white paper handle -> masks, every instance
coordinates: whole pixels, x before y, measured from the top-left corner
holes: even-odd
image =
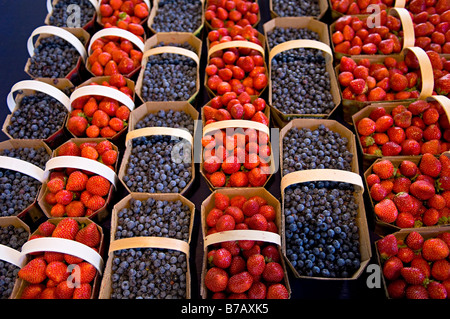
[[[25,264],[26,259],[26,255],[10,247],[4,245],[0,245],[0,260],[2,260],[10,263],[17,266],[17,267],[22,268]]]
[[[299,39],[301,40],[293,40],[282,43],[276,46],[270,51],[269,58],[269,63],[273,58],[274,56],[280,53],[291,49],[306,48],[318,49],[328,54],[332,62],[333,59],[333,53],[331,49],[328,45],[324,43],[319,41],[311,40]]]
[[[34,49],[35,49],[33,40],[34,36],[41,34],[49,34],[57,36],[67,41],[77,50],[81,57],[84,62],[87,56],[87,53],[81,41],[74,35],[70,32],[62,28],[53,26],[43,26],[35,29],[29,38],[27,44],[27,49],[31,58],[34,54]]]
[[[142,40],[138,37],[132,33],[126,30],[118,28],[106,28],[97,32],[93,35],[89,44],[88,49],[89,55],[91,52],[91,47],[94,42],[98,39],[105,37],[111,36],[115,36],[123,38],[128,40],[134,44],[140,51],[144,52],[144,44]]]
[[[225,121],[220,121],[209,124],[204,127],[203,132],[203,136],[204,136],[211,132],[223,129],[230,128],[252,128],[260,131],[265,133],[269,135],[270,133],[269,128],[268,126],[261,123],[255,121],[243,120],[223,120]]]
[[[11,89],[7,97],[7,101],[8,107],[11,113],[13,112],[16,106],[14,95],[15,92],[21,90],[33,90],[41,92],[46,94],[54,98],[66,107],[67,110],[71,111],[71,103],[69,97],[57,88],[47,83],[36,80],[27,80],[16,83]]]
[[[25,174],[34,178],[42,183],[45,181],[45,175],[44,171],[37,166],[30,163],[26,161],[11,157],[5,156],[0,156],[0,168],[8,169]]]
[[[25,243],[22,247],[22,254],[28,254],[38,252],[47,251],[56,252],[73,255],[80,258],[93,265],[99,272],[101,274],[103,270],[103,259],[95,250],[88,246],[76,241],[63,238],[51,237],[45,237],[33,239]]]
[[[173,238],[159,237],[131,237],[112,241],[110,244],[109,253],[116,251],[125,249],[140,248],[155,248],[175,250],[180,251],[184,253],[189,256],[190,247],[188,243],[184,241]]]
[[[163,47],[158,47],[150,49],[144,52],[142,60],[143,65],[145,63],[145,59],[153,55],[168,53],[177,54],[183,55],[188,57],[195,61],[198,66],[200,62],[199,56],[194,52],[190,50],[178,47],[172,46],[161,46]]]
[[[102,85],[86,85],[88,86],[81,87],[77,89],[71,94],[70,99],[70,105],[76,100],[81,97],[94,95],[95,96],[102,96],[114,99],[126,106],[132,111],[134,110],[135,106],[134,102],[129,96],[122,92],[114,88]]]
[[[218,243],[234,240],[251,240],[269,242],[281,246],[281,238],[279,234],[272,232],[263,231],[255,230],[230,230],[214,233],[209,235],[204,238],[204,245],[209,246]]]
[[[105,178],[110,181],[113,186],[116,187],[118,178],[115,172],[110,168],[104,164],[92,159],[82,157],[74,156],[59,156],[51,159],[46,163],[45,174],[47,178],[51,170],[59,168],[74,168],[87,171],[92,172]]]
[[[193,138],[191,134],[187,131],[182,129],[175,128],[161,127],[147,127],[145,128],[137,129],[129,132],[126,137],[126,142],[132,139],[141,137],[146,136],[163,135],[179,137],[185,139],[193,146]]]

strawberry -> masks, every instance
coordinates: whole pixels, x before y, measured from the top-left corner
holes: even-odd
[[[247,224],[249,225],[250,229],[257,230],[266,231],[268,226],[268,224],[266,219],[262,214],[256,213],[258,214],[255,214],[249,218]]]
[[[82,147],[81,156],[81,157],[88,158],[88,159],[97,160],[99,156],[99,155],[96,149],[92,146],[88,146],[83,148]]]
[[[225,209],[224,213],[233,217],[236,223],[237,224],[242,223],[244,220],[244,215],[241,209],[237,207],[233,206],[230,206]]]
[[[417,180],[411,184],[410,189],[410,194],[414,196],[420,200],[427,200],[434,196],[435,194],[435,190],[434,186],[427,181],[423,180]]]
[[[233,217],[229,215],[222,215],[217,221],[216,226],[216,230],[220,232],[223,231],[231,230],[235,229],[235,221]]]
[[[422,247],[422,255],[425,260],[430,261],[435,261],[446,258],[449,254],[449,248],[445,242],[439,238],[430,238],[426,240],[425,240]]]
[[[57,299],[55,292],[56,291],[56,287],[47,287],[40,293],[39,298],[40,299],[48,299],[52,300],[53,299]]]
[[[259,213],[260,206],[259,202],[255,199],[249,199],[243,204],[242,209],[243,212],[245,216],[250,217],[258,213]]]
[[[109,192],[111,184],[110,183],[107,179],[102,176],[98,175],[89,178],[86,184],[86,190],[90,193],[94,195],[102,196],[106,196]]]
[[[261,282],[253,282],[253,283],[249,290],[248,291],[248,295],[249,299],[266,299],[267,292],[267,288],[265,284]]]
[[[450,262],[445,259],[441,259],[434,262],[431,267],[431,274],[433,278],[440,281],[444,281],[450,278]]]
[[[267,282],[276,283],[280,282],[283,280],[284,276],[283,268],[282,267],[279,263],[275,262],[270,262],[268,263],[267,263],[262,274],[262,276]]]
[[[386,198],[380,202],[375,205],[374,210],[375,213],[378,218],[382,221],[387,223],[391,223],[395,221],[396,220],[398,215],[398,211],[396,206],[394,202],[390,199]]]
[[[386,259],[392,256],[395,256],[398,252],[398,248],[397,241],[396,237],[392,234],[388,234],[383,238],[377,241],[377,247],[379,254],[382,259]]]
[[[450,92],[450,74],[447,74],[439,78],[435,81],[435,90],[438,94],[443,95],[448,95]]]
[[[97,247],[99,244],[101,239],[101,235],[95,223],[92,223],[82,228],[76,233],[75,240],[90,247]]]
[[[47,184],[47,188],[51,193],[55,194],[64,189],[65,185],[65,181],[62,179],[58,178],[54,178],[50,180],[49,180]]]
[[[431,268],[429,263],[419,255],[416,255],[411,262],[410,265],[412,267],[420,269],[424,274],[426,278],[430,278],[431,274]]]
[[[85,208],[84,204],[80,201],[73,201],[67,205],[65,209],[65,211],[68,217],[81,217],[85,216]]]
[[[67,270],[67,265],[64,263],[60,261],[54,261],[47,264],[45,272],[48,278],[52,280],[57,283],[59,283],[62,281],[67,279],[69,275],[69,273]]]
[[[57,203],[63,205],[67,205],[73,200],[74,196],[75,195],[71,192],[67,190],[59,190],[55,195],[55,199]]]
[[[382,271],[385,278],[389,280],[394,280],[398,278],[399,278],[401,270],[403,267],[403,263],[399,257],[396,256],[392,256],[384,262],[382,267]]]
[[[62,253],[56,252],[55,252],[48,251],[44,252],[44,260],[48,263],[55,261],[62,261],[64,260],[64,256]]]
[[[210,228],[215,227],[218,220],[224,213],[224,212],[216,208],[214,208],[210,210],[206,217],[206,223]]]
[[[395,115],[394,118],[394,124],[397,126],[405,129],[411,126],[412,117],[412,113],[409,111],[405,111],[403,112]]]
[[[97,273],[97,271],[95,267],[91,264],[87,262],[84,261],[78,264],[79,270],[74,269],[72,273],[79,271],[80,278],[80,282],[81,284],[85,283],[89,283],[92,282],[95,277]]]
[[[18,277],[32,284],[38,284],[44,281],[47,277],[45,272],[47,264],[43,258],[35,258],[31,260],[24,266],[24,267],[20,269],[18,273]]]
[[[408,284],[413,285],[419,285],[423,284],[425,280],[425,276],[423,272],[418,268],[410,267],[403,267],[400,272],[402,277],[403,277]]]
[[[98,195],[94,195],[90,196],[85,205],[87,208],[95,212],[102,208],[105,205],[106,201],[104,198]]]
[[[203,169],[208,173],[213,173],[217,171],[221,166],[221,161],[218,156],[213,155],[215,156],[210,156],[204,160],[203,165]]]
[[[215,192],[214,199],[215,207],[220,210],[224,211],[226,208],[230,206],[230,199],[228,196],[218,192],[216,194]]]
[[[217,267],[213,267],[207,271],[205,278],[205,284],[207,288],[213,292],[219,292],[223,291],[227,288],[229,279],[228,275],[226,271],[222,269]]]
[[[421,160],[419,164],[419,168],[422,173],[435,178],[435,177],[440,176],[439,175],[441,171],[442,165],[439,159],[429,153],[425,153],[427,154],[423,154]]]
[[[388,194],[389,193],[385,187],[383,187],[381,183],[375,183],[370,189],[370,195],[372,199],[378,202],[384,199]]]
[[[442,233],[440,233],[437,237],[442,240],[450,247],[450,233],[446,232]]]
[[[90,299],[92,291],[92,288],[90,284],[86,283],[82,283],[79,287],[76,287],[73,293],[72,299]]]
[[[78,264],[82,262],[84,260],[80,258],[72,255],[66,254],[64,254],[64,261],[68,264]]]
[[[419,233],[415,231],[411,231],[407,236],[405,242],[407,246],[413,250],[417,250],[421,249],[424,242],[424,240],[423,236]]]
[[[389,297],[393,299],[400,299],[404,298],[406,294],[405,290],[407,285],[405,281],[402,279],[398,279],[388,283],[387,289]]]
[[[401,176],[396,178],[395,178],[393,183],[393,192],[396,194],[404,192],[405,193],[409,193],[409,189],[411,184],[411,180],[410,179],[406,177]]]
[[[409,299],[429,299],[429,296],[426,288],[422,285],[408,285],[405,292],[406,294],[406,298]]]
[[[101,156],[101,162],[107,165],[113,165],[116,163],[118,156],[118,155],[117,151],[113,150],[106,150]]]
[[[69,141],[60,146],[57,152],[57,156],[79,156],[81,155],[81,151],[77,144],[72,141]]]
[[[248,258],[246,263],[248,272],[253,276],[257,276],[262,274],[265,268],[265,259],[263,255],[261,254],[254,254]]]
[[[289,293],[286,287],[282,284],[273,284],[272,286],[271,284],[267,290],[267,299],[288,299],[289,297]]]
[[[45,290],[45,286],[42,284],[29,284],[31,285],[27,285],[23,290],[20,298],[23,299],[39,299],[41,294]]]
[[[61,282],[56,286],[55,294],[58,299],[71,299],[75,288],[74,289],[73,285],[69,285],[68,281],[65,281],[65,280]]]
[[[214,266],[224,269],[228,268],[231,264],[232,257],[230,251],[224,248],[219,248],[214,252],[212,263],[213,261]]]
[[[72,240],[74,240],[79,228],[78,222],[74,219],[69,217],[61,220],[57,225],[55,229],[52,234],[52,237],[64,238]]]
[[[250,289],[253,283],[253,278],[251,274],[247,271],[243,271],[243,272],[231,276],[228,282],[227,288],[230,292],[240,294],[238,293],[243,293]]]
[[[51,236],[52,233],[56,227],[54,224],[47,220],[48,221],[45,221],[38,226],[38,230],[39,234],[45,237],[47,237]]]
[[[352,92],[353,93],[357,95],[364,94],[368,91],[368,86],[365,80],[360,78],[358,78],[351,81],[350,80],[349,87]]]
[[[427,291],[429,295],[430,299],[447,299],[448,294],[446,289],[444,285],[441,283],[436,281],[432,281],[428,284],[427,289]]]
[[[364,136],[368,136],[374,133],[376,129],[376,122],[373,120],[369,118],[362,118],[357,124],[357,130],[359,134]]]
[[[414,200],[413,196],[409,195],[411,194],[401,192],[401,193],[396,194],[396,195],[393,200],[396,205],[397,208],[400,213],[408,213],[414,215],[415,215],[416,212],[418,208],[417,204]]]
[[[394,165],[388,160],[380,160],[380,161],[373,164],[372,169],[373,173],[374,173],[380,177],[380,179],[388,179],[394,176]]]
[[[74,117],[70,117],[67,123],[67,129],[76,136],[83,136],[88,126],[88,122],[86,118],[81,116],[72,116]]]
[[[437,224],[438,223],[440,214],[438,210],[434,208],[429,208],[423,213],[422,217],[422,221],[425,226],[432,226]]]
[[[411,248],[402,246],[401,248],[400,246],[397,255],[397,257],[400,258],[403,263],[409,263],[414,259],[415,255],[414,251]]]
[[[415,220],[414,216],[410,213],[407,213],[403,212],[404,213],[399,213],[397,218],[396,221],[396,225],[401,228],[410,228],[414,227]]]
[[[340,65],[340,72],[348,71],[353,73],[353,71],[357,66],[357,64],[352,58],[344,56],[341,58]]]
[[[399,168],[400,173],[406,177],[410,178],[414,177],[418,173],[418,169],[417,165],[413,162],[408,160],[404,160],[400,163]]]
[[[383,133],[381,132],[386,132],[394,123],[394,118],[390,115],[383,115],[377,119],[375,123],[376,127],[376,132]]]

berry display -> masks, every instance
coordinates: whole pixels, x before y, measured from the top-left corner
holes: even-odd
[[[209,48],[210,48],[217,44],[222,43],[229,41],[249,41],[262,46],[264,45],[259,38],[259,31],[250,25],[242,26],[234,24],[231,28],[224,27],[212,30],[208,32],[207,39],[209,42]]]
[[[424,153],[418,163],[406,159],[398,162],[393,162],[388,159],[383,159],[374,163],[371,172],[368,172],[366,179],[370,195],[374,205],[374,213],[380,221],[402,228],[424,227],[449,224],[450,206],[448,179],[450,159],[444,155],[437,157],[430,153]]]
[[[321,41],[318,33],[307,28],[289,27],[283,27],[275,26],[273,29],[267,32],[267,38],[268,44],[271,49],[278,45],[288,41],[301,39],[308,40]]]
[[[30,75],[35,78],[64,78],[70,74],[75,69],[80,58],[80,55],[76,49],[67,41],[57,36],[49,36],[47,37],[41,38],[39,45],[34,50],[34,54],[30,59],[30,64],[28,70],[27,70]],[[85,43],[83,37],[78,39],[83,43]]]
[[[393,1],[389,0],[377,0],[373,1],[353,0],[333,0],[329,3],[331,3],[331,8],[339,14],[353,15],[362,14],[369,14],[373,12],[368,9],[370,4],[378,5],[381,11],[383,11],[394,6]]]
[[[134,129],[139,129],[147,127],[167,127],[188,130],[191,135],[194,136],[194,121],[192,117],[187,113],[183,111],[178,111],[170,109],[166,111],[164,110],[160,110],[155,113],[150,113],[136,123]]]
[[[310,49],[300,48],[298,49],[291,49],[278,54],[272,59],[272,68],[271,72],[272,88],[272,100],[273,107],[285,114],[296,114],[300,115],[309,114],[313,115],[318,114],[329,114],[335,107],[331,90],[331,84],[330,75],[326,69],[326,61],[322,51],[317,49]]]
[[[103,24],[105,28],[116,27],[126,30],[138,36],[145,36],[145,30],[142,24],[148,17],[150,8],[147,5],[143,0],[125,0],[127,1],[119,0],[103,0],[99,3],[100,21]]]
[[[328,182],[311,182],[292,185],[285,189],[284,205],[286,242],[286,256],[300,276],[330,278],[351,278],[361,265],[359,229],[357,219],[358,204],[354,196],[354,186],[346,183]]]
[[[273,3],[273,10],[278,16],[283,17],[311,16],[316,17],[320,15],[319,1],[314,0],[308,1],[294,0],[296,1],[277,0],[273,0],[272,5]]]
[[[258,22],[260,9],[257,1],[245,0],[232,1],[230,0],[226,1],[220,0],[208,0],[206,4],[205,15],[205,19],[210,25],[212,29],[216,29],[226,27],[230,27],[237,25],[244,27],[247,25],[254,25]]]
[[[425,236],[424,234],[416,231],[412,231],[406,234],[404,238],[398,238],[393,234],[387,235],[375,243],[380,260],[388,297],[394,299],[447,299],[450,285],[450,264],[448,261],[450,238],[450,233],[446,232],[442,232]]]
[[[134,249],[125,249],[114,252],[112,264],[111,283],[112,288],[111,299],[186,299],[187,280],[186,282],[188,260],[183,252],[167,249],[147,248],[136,248]],[[145,200],[130,199],[129,208],[123,208],[118,213],[118,225],[115,231],[115,239],[145,236],[166,237],[179,239],[187,242],[189,238],[190,216],[190,209],[180,201],[166,201],[149,198]]]
[[[67,23],[70,19],[71,15],[73,15],[74,11],[69,9],[71,5],[77,5],[79,9],[80,15],[79,14],[80,23],[78,27],[82,27],[86,26],[89,22],[93,20],[96,14],[96,10],[92,4],[89,0],[59,0],[53,5],[53,9],[52,13],[49,17],[49,25],[60,27],[68,27]]]
[[[202,8],[203,2],[199,0],[194,1],[182,0],[158,0],[158,8],[154,17],[153,22],[150,27],[157,32],[187,32],[192,33],[199,29],[202,25]]]
[[[8,225],[0,227],[0,245],[4,245],[13,249],[20,251],[22,246],[28,239],[29,233],[22,227],[15,227],[11,225]],[[5,261],[1,260],[0,263],[0,299],[7,299],[11,296],[18,273],[20,268],[15,265],[9,263]]]
[[[355,155],[349,149],[349,142],[347,138],[342,136],[337,132],[333,131],[321,123],[317,129],[302,128],[292,127],[283,138],[283,174],[286,175],[295,171],[313,169],[336,169],[350,171],[352,170],[352,162]]]

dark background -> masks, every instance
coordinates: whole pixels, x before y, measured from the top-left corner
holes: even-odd
[[[6,98],[12,86],[18,81],[29,79],[24,71],[24,67],[28,58],[26,43],[29,36],[34,29],[44,24],[46,13],[46,0],[0,0],[0,11],[2,15],[0,22],[1,37],[0,64],[1,83],[0,88],[0,125],[2,125],[9,111],[6,104]],[[377,302],[386,300],[383,287],[370,289],[367,287],[366,280],[371,273],[364,271],[357,280],[327,280],[295,279],[288,269],[292,293],[291,297],[295,303],[295,299],[362,300]],[[193,236],[191,244],[192,248],[191,257],[192,299],[201,299],[199,290],[201,266],[203,254],[202,235],[200,228],[200,210],[201,204],[211,193],[206,183],[200,174],[197,165],[196,178],[190,190],[185,196],[196,205],[196,216]],[[370,263],[377,263],[373,242],[379,237],[374,234],[373,216],[367,201],[367,192],[365,192],[366,212],[371,236],[372,250],[372,259]],[[259,0],[261,11],[261,21],[258,26],[258,30],[263,33],[262,25],[270,19],[268,0]],[[280,173],[272,177],[266,187],[274,196],[280,199]],[[202,89],[193,105],[200,111],[202,106],[210,100],[205,89],[202,85]],[[206,49],[206,31],[200,35],[204,42],[202,63],[200,67],[202,80],[204,75]],[[105,239],[109,240],[109,218],[98,222],[105,231]],[[110,208],[127,194],[123,188],[119,188]],[[339,107],[332,118],[342,123],[342,111]],[[330,26],[332,22],[329,10],[322,20]],[[123,150],[124,141],[119,141],[115,144]],[[8,138],[1,132],[0,142]],[[83,81],[89,79],[88,75]],[[136,106],[140,105],[138,100]],[[358,154],[360,159],[362,154]]]

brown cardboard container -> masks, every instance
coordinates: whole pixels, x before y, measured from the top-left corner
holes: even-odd
[[[430,238],[434,238],[441,234],[450,232],[450,227],[446,226],[448,227],[444,227],[437,229],[427,229],[413,230],[420,234],[426,240]],[[408,230],[400,230],[392,234],[399,240],[404,241],[408,235],[413,231]],[[379,241],[378,239],[375,243],[376,255],[379,266],[382,268],[384,262],[381,257],[377,245]],[[382,279],[384,291],[387,299],[394,299],[390,297],[387,288],[388,281],[383,274]]]
[[[53,148],[61,144],[67,138],[66,133],[64,129],[64,124],[54,133],[47,138],[43,141],[52,148]],[[52,85],[61,90],[68,88],[73,90],[74,86],[68,79],[57,79],[41,78],[37,78],[36,81],[41,81],[48,84]],[[22,99],[26,96],[32,95],[36,94],[34,90],[23,90],[22,94],[17,94],[15,99],[16,107],[14,111],[20,107]],[[7,128],[11,123],[11,118],[14,112],[7,115],[4,123],[2,129],[3,133],[10,139],[14,139],[8,132]]]
[[[334,120],[322,120],[300,119],[296,119],[289,122],[280,132],[280,164],[281,176],[284,176],[283,169],[283,139],[286,134],[293,128],[308,128],[314,130],[318,128],[321,124],[328,128],[332,131],[339,133],[343,137],[348,138],[348,143],[347,147],[349,151],[353,154],[352,165],[352,172],[359,174],[359,168],[357,150],[355,138],[355,134],[340,123]]]
[[[329,6],[329,4],[327,0],[318,0],[319,7],[320,9],[320,13],[318,16],[314,17],[313,18],[317,20],[321,20],[328,10]],[[273,0],[269,0],[270,12],[272,18],[280,17],[278,13],[274,11],[273,4]]]
[[[21,299],[21,295],[24,289],[28,284],[27,282],[19,278],[16,282],[13,295],[12,294],[11,299]],[[97,274],[91,283],[92,288],[91,299],[97,299],[99,291],[101,279],[102,275],[97,270]],[[101,236],[98,253],[102,257],[104,253],[105,246],[103,228],[96,224]],[[72,218],[82,225],[88,225],[94,222],[89,219],[82,217]],[[56,225],[64,218],[52,218],[48,220]],[[32,236],[38,233],[38,229],[31,234]],[[29,254],[27,257],[29,262],[32,258]],[[70,254],[70,251],[67,251],[67,254]],[[104,266],[102,270],[104,273]]]
[[[260,4],[260,9],[257,15],[258,17],[257,22],[251,26],[255,27],[253,28],[257,28],[257,27],[261,20],[261,12],[260,14],[261,9],[261,5]],[[206,28],[206,31],[210,31],[214,29],[212,27],[210,23],[210,22],[205,19],[204,24]],[[208,0],[203,0],[205,4],[204,12],[206,12],[207,9],[209,5],[208,4]],[[259,5],[259,1],[261,0],[255,0],[251,2],[257,2]]]
[[[257,39],[261,42],[261,46],[263,47],[264,50],[266,47],[266,40],[264,34],[260,33],[259,31],[255,29],[257,33]],[[206,38],[206,46],[207,52],[209,51],[211,47],[211,43],[212,43],[209,39],[207,35]],[[211,29],[210,31],[212,31]]]
[[[177,194],[143,194],[133,193],[128,195],[115,205],[112,214],[110,238],[111,243],[115,241],[115,230],[117,227],[117,214],[124,208],[129,207],[129,202],[131,199],[142,200],[146,200],[149,198],[153,198],[156,200],[160,200],[175,201],[179,200],[190,208],[191,212],[190,221],[189,238],[188,245],[190,245],[195,215],[195,205],[187,199],[181,195]],[[105,264],[105,269],[102,281],[99,295],[99,299],[109,299],[112,291],[111,284],[111,274],[112,262],[114,255],[113,251],[109,251],[107,261]],[[189,253],[187,256],[186,293],[187,299],[191,299],[191,280],[189,262]]]
[[[243,193],[241,188],[231,188],[216,190],[203,201],[201,208],[201,224],[203,235],[203,244],[208,233],[208,227],[206,222],[206,218],[210,210],[215,207],[214,196],[216,193],[220,193],[232,198],[238,195],[243,195],[248,199],[254,196],[261,196],[268,201],[266,202],[275,208],[276,214],[275,223],[278,229],[278,235],[282,236],[282,221],[283,217],[280,202],[268,191],[262,187],[256,187],[252,188],[246,188],[244,195]],[[203,299],[208,299],[210,293],[205,285],[205,278],[208,264],[207,257],[209,249],[206,245],[202,248],[204,249],[201,277],[201,281],[200,292]],[[280,263],[284,270],[284,281],[283,283],[286,287],[289,293],[289,297],[290,299],[291,290],[285,262],[284,258],[280,258],[280,259]],[[282,247],[279,248],[280,257],[282,257]]]
[[[169,45],[171,43],[182,44],[187,41],[194,49],[197,61],[197,69],[196,90],[187,102],[192,103],[197,96],[200,90],[200,63],[202,48],[202,41],[190,33],[184,33],[174,32],[172,33],[159,33],[148,39],[145,43],[144,52],[144,56],[142,60],[141,68],[136,83],[135,92],[143,102],[160,102],[158,101],[147,101],[143,98],[141,93],[142,91],[143,81],[148,59],[145,55],[146,53],[155,48],[154,47],[161,42],[167,44],[167,51],[162,47],[157,48],[165,52],[182,54],[183,48],[175,48]]]
[[[52,151],[42,140],[26,140],[10,139],[12,140],[7,140],[0,143],[0,150],[11,149],[15,149],[23,147],[28,147],[36,149],[42,148],[42,147],[46,149],[47,152],[51,157]],[[37,195],[33,203],[29,205],[26,209],[16,215],[21,219],[23,219],[28,215],[33,221],[37,221],[38,219],[42,217],[42,212],[38,205],[38,200],[40,192],[42,189],[43,183],[40,189],[37,190]]]
[[[83,59],[80,57],[78,60],[77,64],[72,71],[63,78],[70,80],[73,84],[80,83],[82,78],[81,73],[83,71],[84,63]],[[90,40],[90,35],[87,31],[82,28],[61,28],[71,33],[77,37],[84,39],[84,47],[86,48]],[[31,58],[28,58],[27,62],[25,66],[24,70],[33,80],[37,78],[29,73],[29,69],[31,64]],[[39,35],[34,45],[35,48],[39,46],[41,39],[51,36],[44,33]]]
[[[159,8],[159,0],[153,0],[152,7],[148,18],[147,25],[150,31],[154,34],[160,33],[156,31],[152,26],[153,26],[153,22]],[[201,23],[199,27],[193,32],[189,32],[189,33],[199,37],[203,29],[205,21],[204,14],[204,10],[205,8],[202,4],[201,9]],[[202,2],[204,1],[202,0],[197,0]]]
[[[304,276],[299,273],[288,260],[286,254],[285,255],[286,260],[294,274],[296,278],[323,280],[353,280],[358,279],[363,272],[365,268],[369,263],[372,256],[370,238],[367,222],[363,196],[364,186],[361,180],[361,188],[357,187],[354,193],[355,200],[358,205],[357,215],[354,222],[359,229],[360,245],[361,263],[359,268],[350,278],[338,278],[316,277]],[[282,211],[284,216],[285,205],[284,202],[284,189],[290,185],[295,185],[295,176],[288,174],[286,180],[282,179],[282,192],[281,196],[282,200]],[[309,171],[301,171],[307,179],[313,181],[317,180],[317,174],[316,170],[311,170]],[[283,233],[282,240],[283,238],[283,252],[286,253],[285,228],[285,221],[283,217],[283,225],[282,229]],[[334,171],[345,174],[352,174],[355,176],[360,177],[359,173],[350,172],[335,170],[323,170],[326,171]],[[347,175],[349,183],[353,183]],[[327,177],[332,175],[329,172]]]
[[[95,25],[95,22],[97,18],[97,11],[95,7],[94,8],[94,13],[93,18],[84,25],[80,27],[89,32],[90,31],[92,31]],[[52,2],[51,0],[52,10],[48,10],[48,13],[45,19],[45,24],[50,25],[51,25],[49,20],[52,15],[53,11],[53,7],[60,1],[58,0],[53,0]],[[51,8],[46,8],[49,9]]]
[[[341,103],[341,97],[339,91],[339,85],[333,64],[333,58],[331,50],[327,44],[320,41],[300,40],[293,40],[281,44],[270,50],[269,59],[270,70],[269,77],[269,89],[268,102],[271,107],[272,113],[278,126],[283,127],[287,121],[297,118],[326,119],[330,117],[335,111]],[[328,54],[324,51],[326,62],[326,70],[329,75],[331,92],[335,106],[328,114],[286,114],[277,109],[273,104],[272,90],[273,86],[272,81],[272,70],[271,61],[276,54],[292,49],[303,47],[307,48],[322,49],[319,45],[321,45],[324,44],[324,48],[328,48]],[[297,44],[297,41],[307,41],[308,44]]]

